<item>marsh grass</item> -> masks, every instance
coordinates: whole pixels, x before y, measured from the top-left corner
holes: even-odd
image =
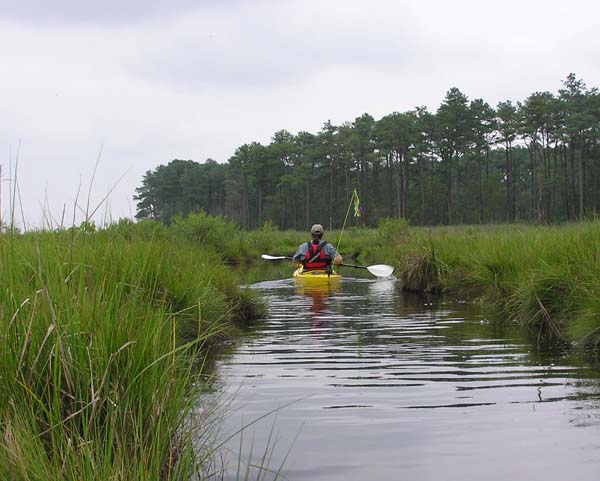
[[[404,221],[396,219],[384,219],[377,229],[351,228],[344,232],[340,249],[347,262],[392,264],[404,290],[419,293],[448,293],[473,300],[482,300],[491,305],[499,315],[509,321],[516,320],[528,328],[538,341],[552,339],[574,343],[586,347],[600,347],[600,221],[552,226],[510,225],[454,226],[428,228],[408,227]],[[309,240],[306,232],[280,232],[272,228],[242,234],[250,257],[257,258],[262,253],[277,255],[291,255],[300,244]],[[326,239],[336,246],[340,231],[327,231]]]
[[[213,427],[218,424],[217,411],[199,411],[196,401],[207,384],[203,367],[208,349],[234,336],[265,314],[265,307],[251,290],[240,288],[241,273],[260,262],[260,254],[291,255],[309,236],[304,232],[280,232],[270,223],[257,231],[245,232],[223,219],[197,214],[165,226],[157,223],[121,221],[97,232],[93,224],[52,232],[8,233],[0,236],[0,480],[172,480],[218,478],[218,444],[213,437]],[[495,226],[435,228],[410,228],[402,221],[387,220],[377,229],[351,228],[344,233],[340,250],[346,262],[394,264],[404,289],[416,292],[445,292],[490,303],[509,321],[516,320],[528,327],[538,341],[557,338],[588,347],[600,348],[600,221],[562,226]],[[280,477],[281,471],[259,466],[260,477]],[[340,231],[326,232],[327,239],[336,246]],[[248,469],[239,476],[251,477]],[[267,451],[262,462],[270,461]]]
[[[559,226],[492,226],[453,228],[411,229],[411,238],[399,247],[389,249],[383,244],[380,249],[389,258],[394,258],[405,289],[421,292],[442,291],[491,302],[509,319],[517,319],[539,339],[543,337],[570,341],[586,347],[600,345],[600,230],[600,221]]]
[[[177,233],[154,226],[133,226],[125,224],[99,232],[78,229],[0,237],[0,478],[15,480],[157,480],[188,479],[204,471],[213,448],[209,436],[198,436],[206,419],[190,416],[199,392],[206,384],[200,368],[203,349],[262,314],[262,306],[252,294],[239,289],[236,277],[221,263],[222,255],[214,246],[191,242]]]

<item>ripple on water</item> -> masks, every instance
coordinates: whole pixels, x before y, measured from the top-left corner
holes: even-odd
[[[600,390],[598,379],[565,358],[554,358],[541,362],[515,330],[485,321],[477,307],[467,304],[435,303],[407,299],[398,292],[393,281],[343,280],[338,290],[323,292],[302,291],[289,280],[264,282],[252,286],[266,295],[271,316],[258,333],[219,366],[223,391],[234,393],[239,410],[226,419],[226,429],[236,430],[243,423],[276,410],[274,425],[279,438],[290,441],[298,434],[284,470],[289,479],[349,480],[384,479],[436,480],[525,479],[557,480],[561,479],[596,480],[600,465]],[[268,438],[273,422],[252,426],[254,449]],[[273,464],[285,457],[286,447],[274,453]]]

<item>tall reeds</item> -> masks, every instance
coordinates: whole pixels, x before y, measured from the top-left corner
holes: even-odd
[[[437,290],[458,293],[471,298],[482,298],[495,304],[508,319],[517,319],[539,336],[551,337],[587,346],[599,346],[600,340],[600,221],[560,226],[492,226],[455,228],[413,229],[409,240],[400,248],[385,251],[394,257],[405,282],[405,288],[418,291]]]
[[[251,320],[260,314],[260,305],[250,294],[239,289],[236,277],[224,266],[214,246],[196,244],[180,237],[177,241],[169,234],[161,235],[149,228],[124,224],[98,233],[80,229],[0,237],[0,479],[23,480],[155,480],[188,479],[202,471],[211,449],[209,436],[201,437],[203,418],[189,416],[204,381],[197,364],[199,348],[225,334],[231,325]]]
[[[347,229],[340,251],[346,262],[394,264],[404,290],[416,292],[438,293],[445,292],[467,299],[480,299],[494,305],[499,317],[520,322],[539,338],[552,338],[588,347],[600,347],[600,221],[553,226],[511,225],[453,226],[426,228],[411,228],[401,219],[383,219],[377,229],[355,228]],[[246,254],[236,259],[227,257],[230,261],[241,262],[259,258],[260,254],[291,255],[301,243],[308,240],[308,232],[279,231],[267,223],[263,228],[252,232],[240,232],[229,237]],[[334,245],[339,236],[339,231],[327,231],[324,237]]]

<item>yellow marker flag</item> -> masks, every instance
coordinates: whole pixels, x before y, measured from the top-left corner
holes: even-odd
[[[353,193],[354,203],[354,216],[356,217],[360,217],[361,215],[361,210],[359,197],[355,188]]]

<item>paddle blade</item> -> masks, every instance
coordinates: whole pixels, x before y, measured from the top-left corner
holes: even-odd
[[[380,264],[382,265],[377,265],[367,266],[367,270],[372,274],[377,277],[387,277],[391,276],[394,270],[394,267],[387,265],[386,265]]]
[[[273,256],[265,254],[262,254],[261,257],[266,260],[279,260],[290,259],[290,257],[282,256]]]

